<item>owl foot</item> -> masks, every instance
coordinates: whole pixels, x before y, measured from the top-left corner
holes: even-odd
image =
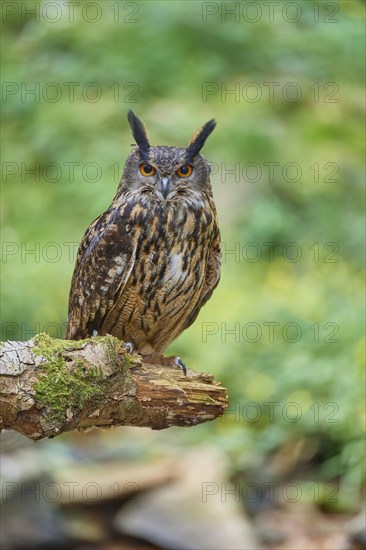
[[[181,367],[185,376],[187,376],[187,368],[185,364],[181,358],[177,356],[174,363],[176,366]]]
[[[130,354],[133,352],[134,347],[132,342],[127,342],[126,341],[125,346]]]
[[[93,337],[97,337],[98,335],[98,331],[94,329],[93,332]]]
[[[170,356],[166,357],[159,353],[152,353],[154,354],[144,356],[144,361],[147,363],[166,366],[171,366],[178,367],[182,369],[185,376],[187,376],[187,368],[185,364],[180,357],[176,356]]]

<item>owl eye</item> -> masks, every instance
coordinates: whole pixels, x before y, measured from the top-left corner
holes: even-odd
[[[146,164],[144,163],[140,165],[140,170],[141,174],[145,176],[149,176],[153,175],[156,171],[156,169],[152,166],[150,164]]]
[[[191,175],[193,170],[193,167],[189,164],[187,164],[182,166],[177,170],[176,174],[180,177],[187,177]]]

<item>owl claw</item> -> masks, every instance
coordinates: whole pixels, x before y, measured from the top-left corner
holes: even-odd
[[[182,368],[184,375],[187,376],[187,368],[185,364],[180,357],[176,357],[175,361],[175,365]]]
[[[98,335],[98,331],[94,329],[93,332],[93,337],[97,337]]]
[[[130,354],[133,352],[134,347],[132,342],[127,342],[126,341],[125,346]]]

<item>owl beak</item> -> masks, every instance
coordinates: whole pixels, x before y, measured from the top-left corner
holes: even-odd
[[[170,189],[170,182],[169,178],[165,177],[164,177],[162,178],[161,179],[161,192],[164,198],[165,199],[166,199],[169,193]]]

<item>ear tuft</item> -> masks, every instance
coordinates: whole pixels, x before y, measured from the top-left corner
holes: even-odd
[[[200,130],[194,133],[192,137],[189,145],[186,150],[187,151],[186,156],[187,162],[192,159],[198,154],[204,145],[206,140],[211,133],[214,129],[216,125],[216,122],[213,118],[206,123],[204,125]]]
[[[132,131],[133,136],[139,148],[142,157],[147,157],[148,151],[150,145],[148,139],[146,130],[142,122],[132,110],[128,110],[128,121]]]

